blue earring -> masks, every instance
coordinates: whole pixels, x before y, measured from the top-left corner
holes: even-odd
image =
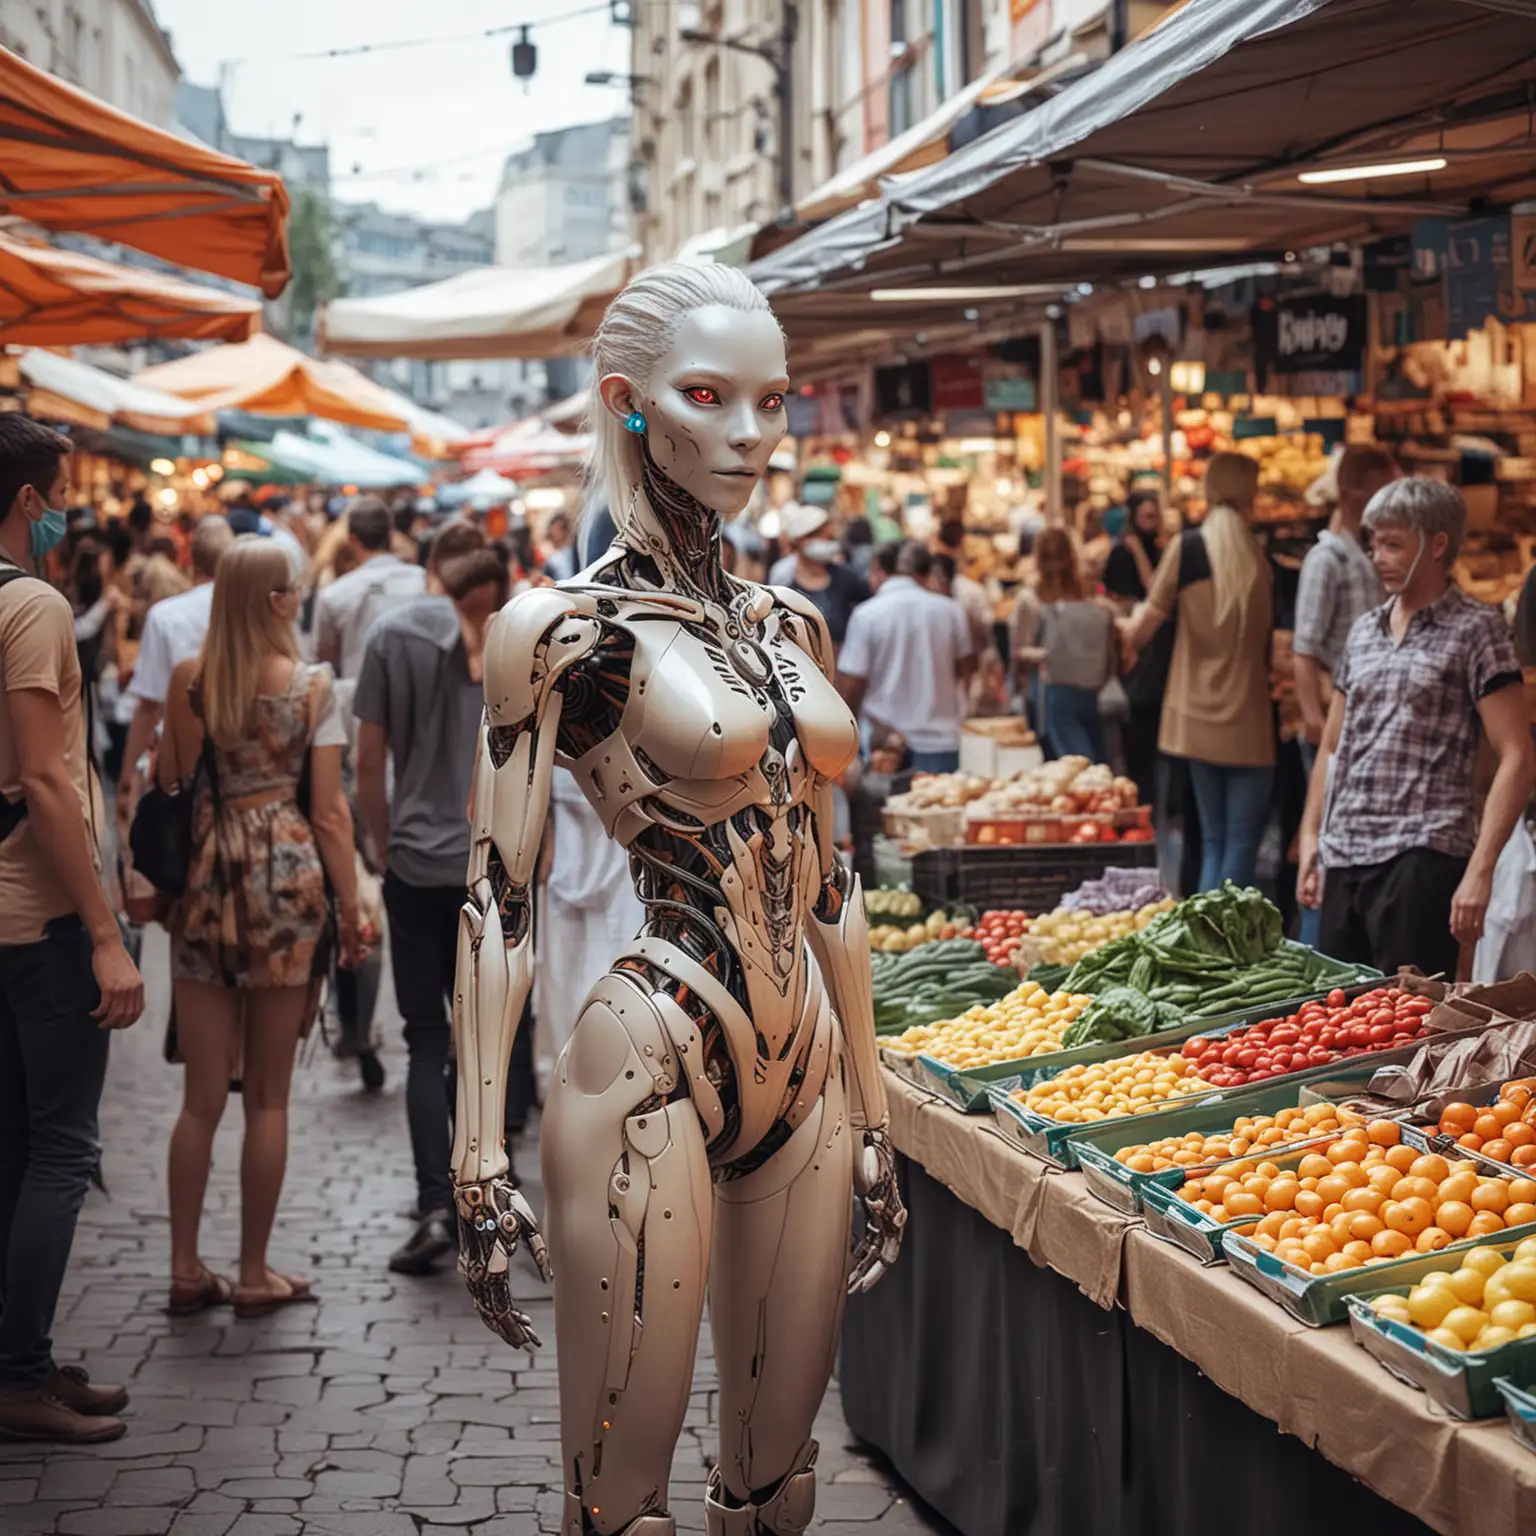
[[[637,409],[628,416],[624,423],[625,429],[636,435],[644,435],[647,429],[647,422],[642,413]]]

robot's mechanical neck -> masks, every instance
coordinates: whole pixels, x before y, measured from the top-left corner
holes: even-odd
[[[642,479],[618,524],[619,540],[638,555],[645,555],[660,569],[663,588],[723,602],[727,594],[727,583],[721,562],[721,522],[719,514],[698,500],[663,471],[652,458],[648,442],[642,437],[643,461]]]

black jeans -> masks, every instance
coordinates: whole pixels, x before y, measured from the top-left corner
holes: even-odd
[[[1387,862],[1369,866],[1330,868],[1325,871],[1319,943],[1320,951],[1337,959],[1371,965],[1390,975],[1403,965],[1413,964],[1426,974],[1455,980],[1460,948],[1449,927],[1451,903],[1468,861],[1427,849],[1411,849]]]
[[[466,897],[463,886],[429,887],[410,885],[390,870],[383,881],[397,1002],[402,1017],[409,1060],[406,1090],[407,1114],[418,1188],[418,1207],[424,1212],[452,1208],[451,1129],[456,1091],[448,1004],[454,990],[460,910]],[[510,1064],[505,1128],[510,1134],[520,1130],[526,1119],[532,1075],[532,1032],[526,1004]]]
[[[91,1015],[101,999],[91,966],[92,944],[80,919],[73,915],[51,921],[38,944],[0,947],[0,1386],[36,1385],[48,1379],[53,1369],[51,1329],[80,1210],[99,1151],[98,1109],[107,1067],[109,1037]]]

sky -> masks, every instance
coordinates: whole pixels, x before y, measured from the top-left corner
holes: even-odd
[[[607,0],[411,0],[153,0],[158,19],[170,35],[185,78],[200,84],[224,83],[227,118],[236,134],[294,136],[302,143],[330,142],[333,193],[348,201],[370,201],[429,219],[458,220],[493,201],[504,157],[539,131],[628,113],[628,92],[622,87],[588,87],[582,83],[589,70],[629,71],[629,30],[610,24]],[[536,76],[527,85],[511,75],[510,49],[515,33],[476,37],[483,29],[534,21],[531,36],[539,55]],[[293,55],[424,38],[453,40],[339,58],[297,58]]]

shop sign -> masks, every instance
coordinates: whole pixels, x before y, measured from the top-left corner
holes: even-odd
[[[1274,318],[1274,365],[1276,373],[1291,374],[1323,370],[1353,371],[1361,366],[1366,334],[1366,304],[1362,295],[1340,298],[1324,296],[1283,300],[1276,306]]]
[[[983,359],[981,355],[949,354],[931,357],[928,363],[931,386],[931,409],[938,414],[982,410],[986,408],[983,381]]]
[[[1447,231],[1445,270],[1448,339],[1461,340],[1492,317],[1506,323],[1536,316],[1536,296],[1517,291],[1510,213],[1502,213],[1451,222]]]
[[[1020,376],[993,376],[985,380],[985,405],[988,410],[1027,413],[1037,410],[1037,387],[1034,379]]]
[[[1009,0],[1011,58],[1017,61],[1028,61],[1044,47],[1052,35],[1053,0]]]
[[[928,363],[924,360],[905,364],[876,368],[874,376],[875,414],[877,418],[907,417],[929,415],[932,410],[931,376]]]
[[[1536,291],[1536,205],[1524,204],[1516,208],[1511,215],[1512,284],[1516,292]]]

